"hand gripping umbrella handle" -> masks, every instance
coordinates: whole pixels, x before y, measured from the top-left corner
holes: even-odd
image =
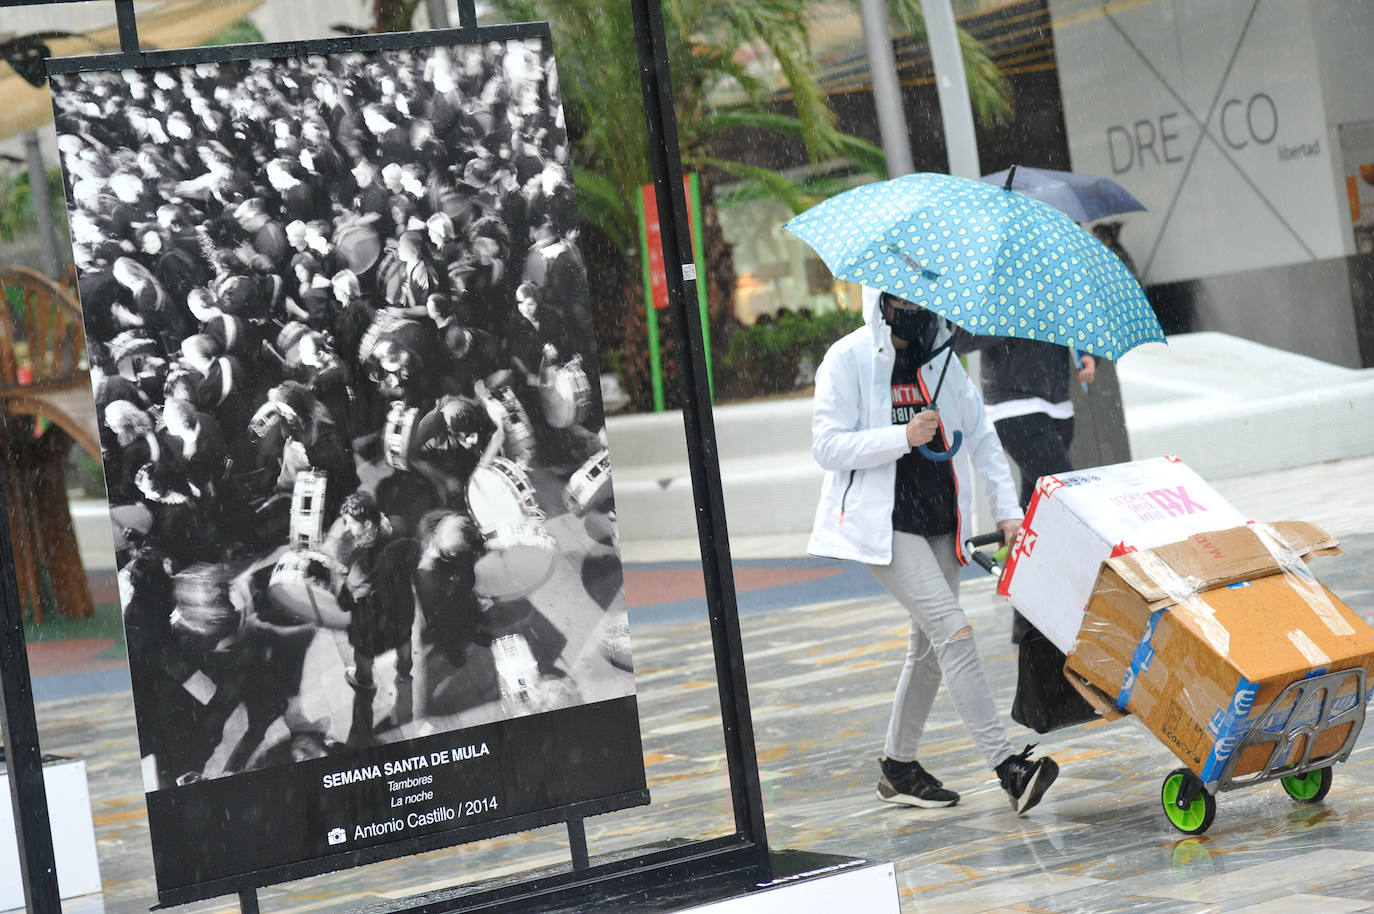
[[[949,460],[959,451],[963,438],[961,430],[953,430],[950,448],[942,452],[934,451],[924,444],[920,445],[917,449],[920,454],[930,460],[940,462]]]
[[[939,462],[948,460],[956,454],[962,445],[962,431],[954,430],[949,449],[943,452],[934,451],[924,444],[919,446],[917,450],[923,456],[930,460]],[[953,355],[953,345],[947,351],[945,362],[937,383],[935,393],[930,399],[930,407],[934,408]]]

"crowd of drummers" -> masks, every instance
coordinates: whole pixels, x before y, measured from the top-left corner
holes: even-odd
[[[54,97],[119,562],[144,755],[156,759],[157,784],[181,783],[330,751],[318,729],[272,743],[263,737],[300,691],[306,653],[320,629],[336,629],[353,713],[347,744],[375,742],[387,722],[372,719],[382,655],[400,693],[413,676],[412,636],[461,664],[465,647],[498,638],[487,621],[493,602],[519,599],[548,577],[543,557],[557,546],[543,529],[533,479],[553,480],[569,512],[605,515],[609,491],[599,398],[587,380],[597,362],[563,122],[551,56],[539,41],[58,77]],[[480,562],[495,551],[506,556],[484,574]]]

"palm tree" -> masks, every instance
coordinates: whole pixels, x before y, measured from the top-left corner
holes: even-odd
[[[717,218],[717,189],[724,180],[738,185],[739,195],[779,199],[797,212],[842,188],[834,179],[793,180],[767,167],[716,154],[719,139],[738,130],[802,145],[811,161],[845,158],[860,172],[880,177],[886,174],[882,152],[875,145],[837,129],[835,114],[817,78],[807,0],[662,0],[683,168],[700,173],[706,278],[712,337],[722,341],[731,320],[735,276],[730,251]],[[629,4],[612,0],[565,0],[543,4],[528,0],[493,0],[493,5],[511,22],[549,18],[558,62],[560,90],[573,144],[574,174],[589,261],[606,253],[621,282],[602,282],[591,291],[600,326],[622,327],[620,373],[627,392],[638,409],[648,406],[650,388],[635,200],[641,186],[650,179],[633,17]],[[986,124],[1009,113],[1008,86],[979,42],[960,32],[974,109]],[[742,62],[751,56],[770,62],[789,89],[790,111],[780,110],[772,84]],[[393,29],[413,13],[418,0],[372,0],[380,22]],[[921,38],[925,34],[919,0],[888,0],[894,19]],[[665,339],[665,374],[670,370],[668,335]],[[729,95],[728,107],[716,102]]]

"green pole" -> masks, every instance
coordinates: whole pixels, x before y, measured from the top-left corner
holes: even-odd
[[[709,314],[706,288],[707,282],[704,266],[704,236],[702,206],[698,173],[691,173],[687,176],[692,224],[692,238],[693,258],[697,267],[697,280],[696,285],[709,387],[712,400],[714,403],[714,383],[711,356],[711,344]]]
[[[665,406],[657,315],[653,300],[652,279],[643,192],[642,188],[636,197],[636,208],[638,217],[641,247],[641,256],[646,315],[646,324],[649,348],[651,380],[654,408],[655,412],[664,412]]]

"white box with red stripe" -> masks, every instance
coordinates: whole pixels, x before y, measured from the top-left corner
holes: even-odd
[[[1071,653],[1102,562],[1117,555],[1179,542],[1195,533],[1225,529],[1245,524],[1249,520],[1177,457],[1159,457],[1039,478],[1020,533],[1007,558],[997,590],[1063,652]]]

